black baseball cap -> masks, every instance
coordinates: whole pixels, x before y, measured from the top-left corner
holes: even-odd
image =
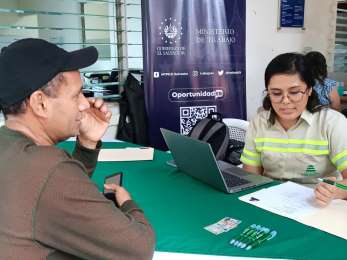
[[[52,79],[60,72],[72,71],[81,69],[89,66],[96,62],[98,55],[97,49],[93,46],[69,52],[61,48],[54,44],[42,39],[27,38],[15,42],[1,49],[0,58],[0,108],[6,108],[24,99],[29,96],[35,91],[42,87]]]

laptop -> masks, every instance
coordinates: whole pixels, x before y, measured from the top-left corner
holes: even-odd
[[[249,173],[238,167],[223,161],[217,161],[210,144],[187,136],[181,135],[175,132],[161,128],[161,132],[167,145],[171,152],[178,169],[187,174],[219,190],[229,193],[233,193],[272,182],[272,179],[262,176],[250,173]]]

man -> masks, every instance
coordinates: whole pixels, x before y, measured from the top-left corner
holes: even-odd
[[[5,125],[0,130],[0,259],[152,259],[154,244],[154,234],[142,211],[135,205],[126,189],[113,184],[106,188],[114,190],[118,208],[104,197],[89,179],[96,165],[98,152],[101,145],[100,140],[107,128],[111,115],[102,100],[86,100],[81,91],[82,83],[78,69],[92,65],[97,59],[97,49],[90,47],[72,52],[68,52],[46,41],[39,39],[24,39],[13,43],[2,49],[0,56],[0,105],[6,118]],[[53,145],[72,136],[77,136],[76,146],[72,156]]]

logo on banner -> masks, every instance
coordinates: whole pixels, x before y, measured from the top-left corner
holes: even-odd
[[[183,34],[183,27],[182,27],[180,22],[177,22],[177,20],[170,17],[171,18],[166,19],[162,22],[158,28],[159,30],[159,34],[164,42],[170,44],[177,43],[177,41],[181,39],[181,37]]]
[[[182,23],[171,17],[167,18],[165,18],[160,24],[158,27],[159,35],[161,39],[161,43],[162,43],[166,46],[157,46],[156,49],[156,55],[159,56],[181,56],[185,55],[186,49],[184,46],[179,46],[184,33],[183,32],[183,28]]]
[[[224,74],[224,70],[219,70],[217,71],[219,76],[222,76]]]
[[[154,78],[159,78],[160,74],[159,76],[159,72],[154,72],[153,75]]]
[[[168,95],[169,101],[173,102],[177,102],[198,101],[214,101],[218,99],[222,99],[225,95],[224,94],[224,90],[222,89],[206,88],[195,89],[187,88],[178,88],[174,89],[170,89],[168,93]]]

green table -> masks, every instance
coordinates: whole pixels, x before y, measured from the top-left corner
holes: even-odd
[[[316,229],[304,225],[289,219],[274,214],[240,201],[238,197],[256,189],[234,194],[226,194],[202,183],[176,170],[170,166],[166,165],[166,161],[172,158],[170,154],[155,150],[154,161],[124,162],[99,162],[92,179],[101,189],[103,177],[117,171],[123,171],[123,185],[131,194],[133,198],[140,206],[155,229],[157,243],[156,250],[161,251],[192,253],[215,255],[266,257],[296,259],[346,259],[347,241]],[[229,240],[253,223],[277,230],[278,234],[276,238],[265,243],[261,247],[247,251],[229,245]],[[227,216],[243,221],[237,228],[226,233],[215,235],[203,229],[203,227],[213,223]],[[103,148],[117,148],[134,146],[128,143],[104,143]],[[65,142],[59,145],[70,152],[73,147],[73,142]]]

